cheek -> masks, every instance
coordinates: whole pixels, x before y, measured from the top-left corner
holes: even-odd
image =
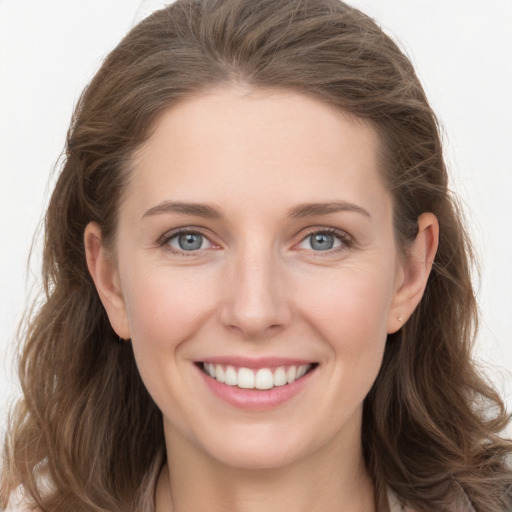
[[[345,373],[353,371],[361,375],[376,375],[380,366],[387,335],[387,321],[393,295],[393,283],[388,275],[393,273],[372,272],[362,269],[348,269],[336,273],[332,273],[323,280],[316,279],[303,288],[301,314],[315,330],[328,346],[336,365]]]
[[[316,279],[304,288],[304,302],[307,306],[304,310],[304,315],[308,315],[317,325],[347,333],[352,333],[352,337],[364,336],[364,332],[386,332],[386,322],[393,295],[393,283],[385,274],[376,272],[368,272],[362,271],[342,271],[338,273],[333,272],[323,280]]]
[[[130,325],[132,345],[138,370],[147,390],[166,418],[181,431],[187,431],[190,427],[187,419],[194,416],[190,411],[189,395],[185,390],[189,389],[186,370],[187,364],[187,348],[197,332],[207,322],[212,310],[211,299],[215,284],[205,276],[198,280],[197,271],[193,280],[191,273],[184,271],[174,271],[168,268],[161,267],[139,274],[135,271],[131,271],[129,283],[124,283],[126,304]]]
[[[162,351],[171,352],[175,351],[183,341],[190,339],[203,324],[211,309],[211,292],[214,284],[207,277],[200,279],[190,271],[174,271],[163,268],[158,268],[139,275],[132,273],[127,284],[125,297],[127,310],[134,348],[140,347],[139,352],[147,352],[147,354],[140,353],[139,356],[158,358]],[[151,346],[151,351],[147,350]]]

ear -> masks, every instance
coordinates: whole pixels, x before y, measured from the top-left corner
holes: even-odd
[[[130,331],[125,301],[122,293],[118,270],[114,259],[105,249],[102,244],[102,237],[101,230],[98,224],[91,222],[86,227],[84,234],[84,241],[87,265],[90,274],[93,280],[101,301],[106,311],[113,329],[122,339],[130,339]]]
[[[431,213],[424,213],[418,219],[418,230],[416,238],[412,246],[407,249],[404,260],[401,264],[400,281],[394,296],[388,319],[387,330],[388,334],[398,331],[412,314],[422,298],[432,266],[437,251],[439,236],[439,224],[436,216]]]

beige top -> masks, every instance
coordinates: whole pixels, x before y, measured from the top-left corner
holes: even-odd
[[[12,495],[8,506],[4,512],[34,512],[29,507],[27,502],[24,498],[21,487]],[[403,508],[397,499],[390,490],[388,494],[390,512],[416,512],[408,507]],[[470,505],[469,499],[466,497],[454,505],[453,512],[475,512],[474,508]]]

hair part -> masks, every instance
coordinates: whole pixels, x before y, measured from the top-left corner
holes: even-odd
[[[405,503],[419,511],[446,511],[461,488],[479,512],[495,512],[512,506],[504,491],[512,485],[509,463],[512,443],[498,436],[509,421],[501,399],[477,372],[470,355],[476,329],[477,309],[470,276],[472,253],[456,204],[450,195],[437,122],[409,60],[371,18],[337,0],[180,0],[140,22],[113,50],[80,98],[66,139],[66,158],[46,215],[43,262],[44,304],[28,323],[19,369],[23,396],[13,415],[6,445],[6,464],[2,478],[2,502],[19,482],[42,511],[150,511],[152,484],[164,461],[162,416],[140,380],[130,344],[120,343],[100,302],[85,262],[83,232],[90,221],[100,224],[106,248],[114,245],[119,205],[129,182],[133,154],[150,135],[160,114],[196,94],[236,82],[258,90],[285,90],[305,94],[370,123],[380,136],[382,174],[393,196],[395,230],[398,243],[405,251],[416,235],[419,214],[434,212],[440,223],[440,244],[424,297],[408,323],[388,340],[381,371],[364,404],[363,449],[381,503],[387,486]],[[43,471],[55,487],[43,491],[39,483]]]

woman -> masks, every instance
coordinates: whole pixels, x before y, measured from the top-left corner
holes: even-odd
[[[66,159],[47,213],[44,264],[46,300],[30,324],[20,367],[23,394],[8,436],[2,486],[3,502],[16,490],[23,495],[21,509],[32,503],[40,510],[134,511],[271,510],[331,510],[504,511],[512,508],[511,442],[499,437],[508,420],[499,396],[482,380],[471,363],[470,348],[477,317],[470,275],[471,250],[456,208],[449,194],[436,120],[409,61],[371,19],[337,0],[180,0],[137,25],[109,56],[79,101],[68,136]]]

